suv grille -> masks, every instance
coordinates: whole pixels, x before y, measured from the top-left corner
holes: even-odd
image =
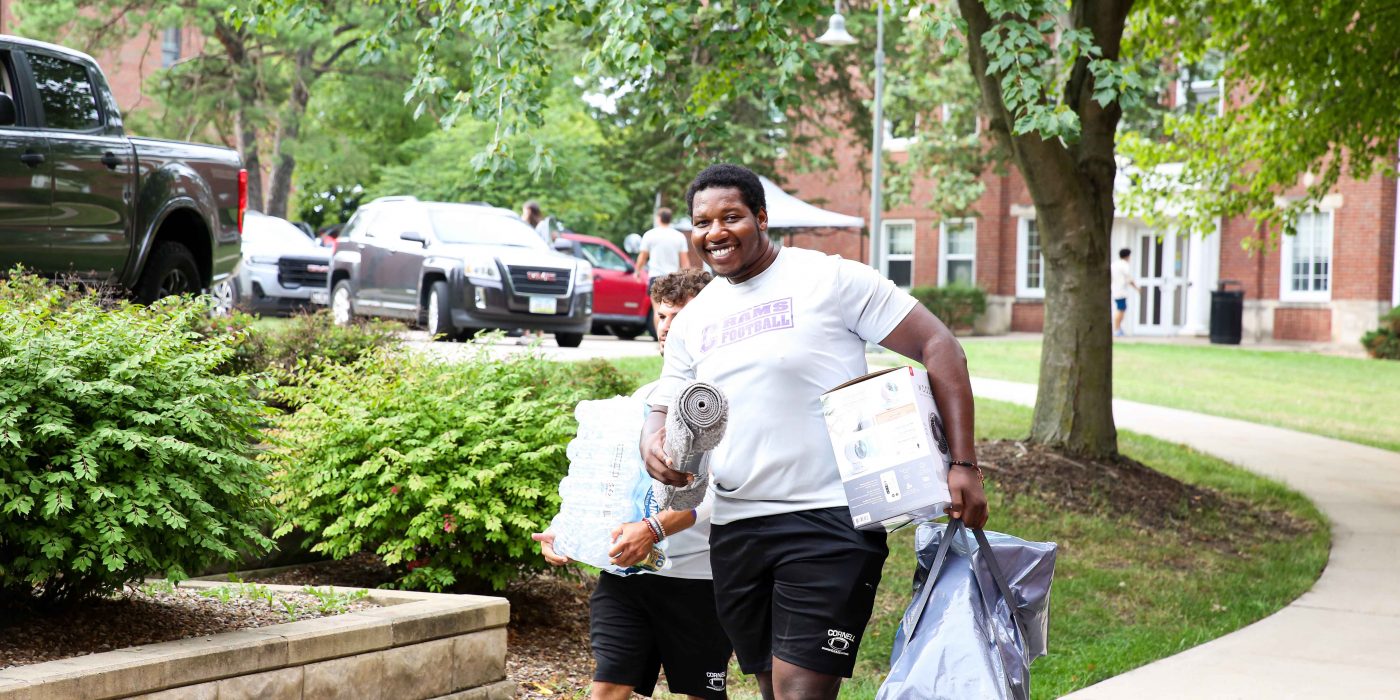
[[[316,287],[323,288],[327,286],[329,267],[329,263],[325,260],[281,257],[278,262],[278,282],[284,287],[290,288],[303,287]]]
[[[508,267],[512,288],[518,294],[530,294],[564,296],[569,292],[572,270],[560,269],[525,267]]]

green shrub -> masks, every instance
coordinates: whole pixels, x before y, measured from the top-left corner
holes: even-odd
[[[640,386],[633,378],[613,364],[603,359],[595,358],[578,362],[559,362],[552,365],[557,377],[582,395],[591,398],[609,398],[615,396],[628,396]]]
[[[205,337],[192,331],[208,308],[204,300],[168,299],[149,307],[107,301],[22,274],[0,284],[0,599],[54,606],[110,592],[153,571],[175,580],[216,561],[233,559],[240,551],[266,551],[272,544],[258,529],[271,520],[267,468],[252,459],[267,409],[250,395],[248,378],[214,371],[233,354],[234,336]]]
[[[986,310],[986,293],[978,287],[965,285],[950,285],[943,287],[917,287],[910,290],[912,295],[950,328],[959,331],[969,331],[976,321]]]
[[[1365,333],[1362,337],[1361,342],[1371,356],[1380,359],[1400,360],[1400,307],[1394,307],[1380,318],[1381,324],[1380,328]]]
[[[301,361],[317,358],[336,363],[350,363],[376,349],[394,346],[400,342],[397,333],[403,329],[400,324],[378,320],[361,320],[346,326],[336,326],[328,309],[307,314],[298,314],[277,325],[259,324],[257,317],[236,311],[229,316],[208,318],[201,323],[201,331],[207,335],[237,334],[240,339],[225,370],[234,374],[270,372],[280,378],[295,370]]]
[[[346,366],[322,362],[310,365],[295,384],[277,389],[278,397],[297,410],[276,420],[275,448],[263,456],[278,469],[276,499],[285,517],[277,537],[300,529],[314,541],[312,549],[338,559],[373,550],[400,574],[398,586],[434,590],[488,586],[499,590],[524,571],[544,566],[529,535],[543,529],[560,505],[556,486],[567,471],[566,445],[576,429],[572,410],[579,399],[614,395],[613,381],[589,379],[575,369],[572,381],[561,376],[568,371],[531,354],[498,361],[482,350],[466,361],[449,364],[414,353],[376,352]]]

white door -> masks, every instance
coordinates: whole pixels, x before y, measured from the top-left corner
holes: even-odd
[[[1186,322],[1188,306],[1190,240],[1184,235],[1178,235],[1173,231],[1160,232],[1144,227],[1134,226],[1132,235],[1133,265],[1139,290],[1133,317],[1134,332],[1146,335],[1174,335]]]

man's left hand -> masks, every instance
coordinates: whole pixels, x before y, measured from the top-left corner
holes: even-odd
[[[962,519],[965,525],[972,528],[983,528],[989,517],[987,498],[984,492],[980,473],[975,470],[959,466],[955,466],[950,469],[948,481],[952,504],[946,511],[951,517]]]
[[[620,525],[611,532],[614,545],[609,552],[612,563],[621,567],[631,567],[642,561],[650,554],[654,541],[651,530],[646,523],[639,521]]]

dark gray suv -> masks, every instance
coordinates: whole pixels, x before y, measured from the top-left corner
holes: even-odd
[[[462,338],[482,329],[521,329],[553,332],[560,347],[577,347],[592,323],[593,270],[588,263],[552,250],[535,231],[511,211],[482,204],[423,202],[410,197],[385,197],[362,206],[344,228],[338,240],[330,271],[330,303],[336,323],[347,324],[355,314],[392,317],[422,324],[432,336],[442,339]]]

